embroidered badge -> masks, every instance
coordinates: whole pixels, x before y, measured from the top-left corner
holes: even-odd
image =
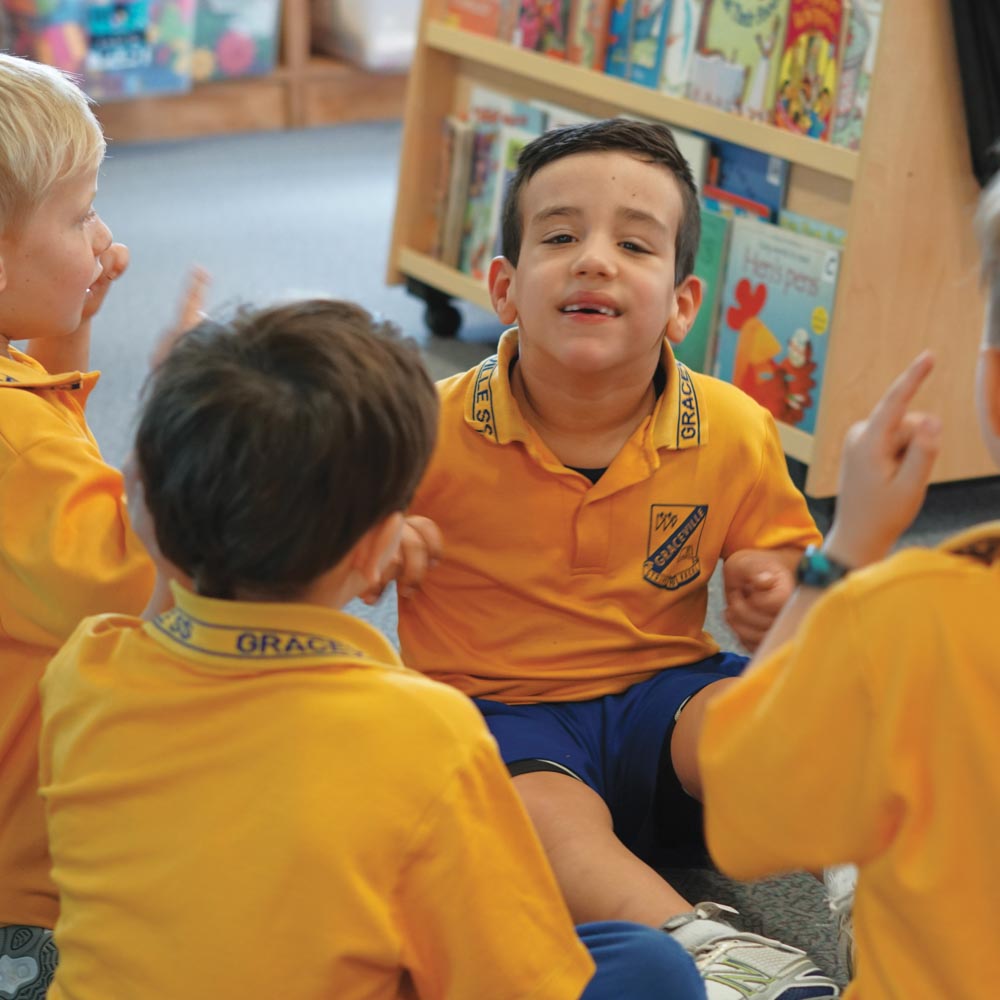
[[[650,518],[646,557],[643,564],[643,578],[653,585],[664,589],[675,590],[693,581],[700,575],[701,567],[698,553],[701,538],[708,511],[708,505],[665,505],[653,504],[650,509]]]

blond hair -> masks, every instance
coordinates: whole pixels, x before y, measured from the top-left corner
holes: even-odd
[[[73,81],[54,68],[0,52],[0,235],[14,230],[27,219],[59,181],[100,166],[106,146],[102,130],[91,109],[89,99]]]
[[[985,342],[989,347],[1000,349],[1000,174],[996,174],[981,194],[976,215],[976,224],[980,245],[982,264],[981,277],[987,293],[987,307],[985,329]]]

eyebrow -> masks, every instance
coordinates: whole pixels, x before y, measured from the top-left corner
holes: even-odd
[[[638,209],[623,206],[616,209],[616,215],[624,221],[637,223],[651,226],[665,235],[669,235],[669,229],[664,223],[648,212]],[[579,218],[582,214],[581,209],[561,204],[540,210],[531,220],[529,224],[542,224],[554,218]]]

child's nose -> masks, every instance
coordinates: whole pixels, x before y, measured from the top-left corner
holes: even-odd
[[[113,240],[112,232],[103,219],[98,216],[94,222],[92,233],[92,243],[95,256],[99,256],[110,247]]]
[[[596,240],[585,240],[579,244],[579,252],[576,259],[575,270],[577,274],[591,274],[608,275],[614,272],[614,257],[606,243]]]

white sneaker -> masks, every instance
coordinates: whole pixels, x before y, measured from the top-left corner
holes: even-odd
[[[823,874],[830,908],[836,919],[838,931],[837,953],[839,961],[851,980],[855,977],[855,951],[853,925],[853,915],[854,899],[858,875],[857,866],[846,864],[825,869]]]
[[[705,984],[708,1000],[830,1000],[841,995],[836,983],[819,970],[803,951],[762,936],[737,930],[717,918],[723,913],[736,914],[733,908],[710,902],[702,902],[691,912],[671,918],[663,926],[692,956]]]

